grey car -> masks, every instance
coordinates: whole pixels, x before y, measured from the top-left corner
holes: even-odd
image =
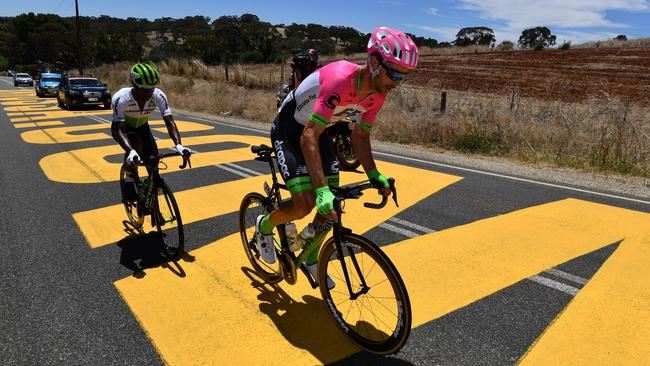
[[[33,86],[33,80],[31,76],[29,74],[25,73],[17,73],[14,77],[14,86],[17,86],[21,84],[25,84],[31,86]]]

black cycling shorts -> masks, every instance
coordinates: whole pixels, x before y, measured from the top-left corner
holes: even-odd
[[[156,142],[152,134],[149,124],[145,122],[145,124],[137,128],[126,125],[126,135],[130,145],[134,148],[140,157],[144,162],[149,162],[152,156],[158,156],[158,150]],[[128,151],[125,155],[125,160],[128,155]]]
[[[293,194],[314,189],[300,145],[300,138],[304,127],[293,118],[296,106],[295,98],[283,106],[273,123],[271,134],[271,139],[277,158],[279,171],[289,190]],[[319,145],[323,171],[328,181],[328,185],[338,186],[339,182],[339,165],[330,139],[326,131],[320,134]]]

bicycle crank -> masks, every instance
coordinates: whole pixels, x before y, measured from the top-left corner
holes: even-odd
[[[280,254],[278,258],[283,279],[289,284],[292,285],[297,282],[297,270],[293,260],[288,253],[285,252]]]

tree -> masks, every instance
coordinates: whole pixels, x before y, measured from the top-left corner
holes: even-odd
[[[497,47],[498,49],[503,51],[512,50],[514,47],[514,43],[510,41],[506,40],[503,40]]]
[[[619,35],[614,38],[614,39],[618,41],[627,41],[628,39],[626,35]]]
[[[8,62],[7,58],[1,55],[0,56],[0,70],[4,70],[8,69],[9,62]]]
[[[518,42],[521,48],[531,48],[540,49],[555,45],[556,41],[556,36],[551,34],[550,28],[545,27],[537,27],[523,30]]]
[[[495,36],[493,30],[487,27],[466,27],[468,28],[463,28],[457,33],[455,42],[453,43],[457,46],[463,47],[471,45],[479,45],[494,46],[496,41]]]

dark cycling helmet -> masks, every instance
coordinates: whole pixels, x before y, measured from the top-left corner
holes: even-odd
[[[296,53],[298,54],[294,54],[292,61],[292,67],[296,68],[300,68],[305,66],[307,61],[307,58],[305,54],[301,53]]]
[[[134,87],[149,89],[154,88],[159,85],[160,81],[160,75],[157,69],[153,65],[146,63],[137,63],[131,68],[130,75],[131,81]]]

